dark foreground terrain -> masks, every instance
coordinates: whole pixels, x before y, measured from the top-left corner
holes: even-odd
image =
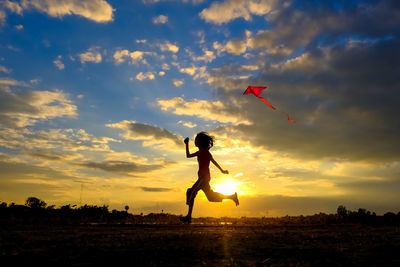
[[[400,266],[400,232],[397,226],[365,226],[357,224],[341,224],[326,226],[305,225],[275,226],[201,224],[184,225],[180,224],[171,224],[109,225],[37,225],[33,226],[23,225],[3,225],[0,230],[0,262],[6,266],[28,265],[49,266],[158,266],[288,266]]]

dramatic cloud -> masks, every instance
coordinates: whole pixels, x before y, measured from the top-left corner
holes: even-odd
[[[46,153],[59,153],[56,151],[63,151],[63,153],[82,151],[96,151],[101,152],[110,150],[108,143],[111,142],[118,142],[120,141],[107,137],[97,137],[87,133],[87,132],[82,129],[60,129],[40,130],[36,131],[32,130],[19,128],[15,129],[11,128],[2,128],[0,131],[0,145],[11,149],[15,149],[23,151],[37,151],[34,153],[39,153],[43,155]]]
[[[181,149],[182,145],[182,138],[174,134],[163,128],[146,124],[140,123],[133,121],[122,121],[117,123],[111,124],[107,124],[106,126],[113,128],[121,129],[125,132],[122,136],[126,139],[135,140],[139,140],[143,141],[143,146],[153,146],[151,145],[161,146],[173,149]]]
[[[103,23],[109,22],[113,20],[113,8],[107,1],[103,0],[84,0],[86,1],[78,0],[22,0],[19,6],[16,2],[12,6],[8,3],[8,7],[18,14],[22,13],[22,9],[26,10],[34,8],[49,15],[49,16],[61,18],[67,15],[77,15],[96,22]]]
[[[153,187],[149,187],[141,186],[143,187],[138,187],[142,190],[146,192],[165,192],[172,191],[172,189],[170,188],[165,188]]]
[[[23,127],[34,124],[38,121],[59,117],[74,117],[78,116],[76,112],[77,108],[71,101],[65,93],[61,91],[22,91],[14,92],[9,89],[4,88],[0,88],[0,103],[1,101],[0,110],[0,121],[2,125],[6,125],[9,127]]]
[[[165,167],[165,163],[161,164],[142,164],[133,162],[121,161],[113,161],[97,162],[93,162],[87,161],[89,162],[84,162],[76,164],[77,165],[84,167],[103,170],[104,171],[115,173],[123,175],[136,176],[137,174],[149,172],[157,170]]]
[[[259,49],[262,60],[258,67],[258,74],[245,82],[239,80],[245,68],[231,64],[227,64],[211,72],[208,81],[211,85],[220,89],[222,104],[237,100],[238,108],[232,113],[241,113],[245,108],[247,118],[252,124],[236,126],[243,134],[244,140],[250,140],[256,145],[262,145],[274,150],[294,154],[299,157],[319,158],[324,157],[339,158],[349,160],[398,160],[400,155],[395,148],[400,144],[398,139],[400,122],[392,116],[400,113],[399,106],[393,103],[400,101],[399,89],[399,81],[395,78],[398,71],[399,54],[396,50],[400,43],[398,35],[392,34],[394,27],[400,23],[398,5],[393,1],[382,1],[375,4],[366,4],[353,7],[347,11],[337,12],[328,4],[295,11],[290,7],[281,10],[269,18],[271,29],[259,32],[256,36],[247,35],[250,49]],[[239,95],[248,84],[267,85],[267,90],[262,93],[273,105],[287,112],[296,120],[297,124],[290,124],[280,112],[270,110],[258,99]],[[360,23],[366,20],[365,16],[374,21],[371,27],[362,27]],[[294,51],[302,51],[294,56],[284,57]],[[391,19],[378,21],[378,17],[386,17]]]
[[[214,68],[207,76],[207,83],[216,88],[223,88],[224,91],[228,91],[245,90],[246,87],[252,83],[251,79],[249,77],[252,72],[257,69],[261,69],[261,66],[231,64],[227,64],[218,68]],[[237,99],[240,101],[243,99]]]
[[[28,152],[26,152],[26,155],[28,155],[33,158],[40,159],[46,161],[63,161],[67,160],[72,159],[75,157],[73,154],[63,152],[63,153],[55,151],[44,150],[42,149],[38,149],[36,150],[31,150]]]
[[[194,99],[193,101],[187,102],[181,97],[178,97],[167,100],[158,100],[157,102],[163,111],[171,112],[174,114],[178,115],[195,116],[207,120],[216,121],[224,123],[228,123],[241,124],[241,123],[248,124],[249,122],[240,117],[240,115],[235,114],[231,113],[231,109],[228,105],[224,105],[221,101],[214,101],[200,100]]]
[[[304,9],[296,9],[290,5],[284,5],[274,11],[267,19],[270,26],[265,30],[260,30],[254,34],[246,30],[244,39],[233,39],[229,41],[224,45],[217,42],[214,43],[214,48],[220,53],[224,51],[237,55],[244,53],[248,49],[264,51],[269,54],[279,56],[286,56],[290,55],[298,49],[308,45],[322,34],[329,34],[333,38],[340,38],[346,35],[359,34],[366,36],[372,35],[379,36],[384,36],[383,32],[392,31],[399,22],[398,15],[398,9],[392,0],[380,1],[377,5],[367,4],[361,4],[346,11],[338,12],[333,10],[332,2],[320,3],[314,6],[309,5]],[[384,17],[392,17],[391,23],[387,23],[381,20]],[[360,25],[374,25],[371,27],[364,27]]]
[[[23,201],[33,191],[38,194],[53,198],[56,198],[65,192],[65,184],[74,181],[77,177],[49,167],[43,166],[37,166],[22,162],[16,161],[10,157],[0,157],[0,185],[2,189],[2,195]]]
[[[244,1],[240,0],[224,0],[226,1],[213,3],[210,7],[205,9],[198,15],[202,18],[208,22],[210,22],[218,24],[222,24],[238,18],[242,18],[248,21],[251,20],[251,15],[265,15],[269,13],[278,1],[274,0],[248,0]]]

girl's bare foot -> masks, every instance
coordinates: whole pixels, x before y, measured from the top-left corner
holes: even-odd
[[[239,204],[238,195],[237,197],[237,192],[235,192],[233,199],[233,200],[235,203],[237,207]]]

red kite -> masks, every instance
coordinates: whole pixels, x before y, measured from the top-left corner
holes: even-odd
[[[259,98],[260,99],[270,107],[274,110],[276,110],[276,108],[270,104],[267,100],[260,96],[262,90],[266,89],[268,87],[260,87],[252,86],[248,86],[248,87],[243,94],[243,95],[252,94]],[[288,120],[293,123],[295,123],[295,121],[294,120],[290,118],[288,113],[282,112],[286,117],[287,115]]]

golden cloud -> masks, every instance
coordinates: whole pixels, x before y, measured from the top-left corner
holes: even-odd
[[[177,97],[167,100],[158,100],[157,103],[161,108],[161,110],[171,112],[174,114],[179,115],[193,116],[201,118],[205,120],[217,121],[222,123],[245,124],[250,124],[250,122],[246,120],[235,114],[232,114],[228,106],[224,105],[224,103],[220,101],[214,101],[200,100],[194,99],[193,101],[187,102],[181,97]]]
[[[115,61],[116,64],[118,64],[122,63],[128,58],[132,59],[131,60],[131,64],[141,63],[146,64],[148,63],[144,57],[146,55],[151,55],[149,56],[155,55],[155,53],[149,52],[140,51],[136,51],[130,52],[129,50],[123,49],[124,50],[119,50],[115,51],[113,57]]]
[[[107,1],[103,0],[87,0],[83,1],[79,0],[25,0],[21,2],[21,7],[24,9],[34,8],[51,16],[60,18],[66,15],[77,15],[96,22],[103,23],[109,22],[113,20],[113,13],[114,9],[112,7]],[[17,12],[19,8],[14,7],[15,12]]]
[[[153,23],[156,24],[164,24],[168,22],[168,16],[162,15],[160,15],[154,18],[153,19]]]
[[[177,53],[179,51],[179,47],[176,45],[169,43],[171,42],[166,41],[165,43],[160,43],[159,46],[161,51],[169,51],[173,53]]]
[[[136,79],[140,81],[147,80],[151,80],[155,79],[155,75],[154,74],[150,72],[146,72],[146,73],[141,72],[136,75]]]
[[[59,70],[63,70],[65,67],[65,66],[62,61],[62,57],[60,54],[53,62],[55,65]]]
[[[183,80],[179,80],[175,79],[173,80],[173,84],[175,87],[179,87],[183,85],[184,83],[184,81]]]
[[[55,91],[34,91],[13,93],[11,90],[2,88],[0,91],[1,98],[0,119],[5,125],[16,127],[23,127],[34,124],[39,120],[43,120],[58,117],[77,117],[77,108],[68,97],[65,93],[59,90]],[[19,82],[13,81],[5,84],[13,84],[18,83]]]
[[[242,18],[248,21],[251,20],[251,15],[264,15],[270,12],[276,4],[278,0],[250,0],[246,1],[238,0],[225,0],[227,1],[213,3],[210,7],[205,9],[200,13],[200,17],[209,22],[220,24],[226,23],[230,21],[238,18]]]
[[[89,62],[100,63],[102,60],[102,56],[100,52],[99,51],[99,47],[91,47],[93,48],[89,48],[88,51],[81,54],[79,54],[79,56],[81,63]]]

